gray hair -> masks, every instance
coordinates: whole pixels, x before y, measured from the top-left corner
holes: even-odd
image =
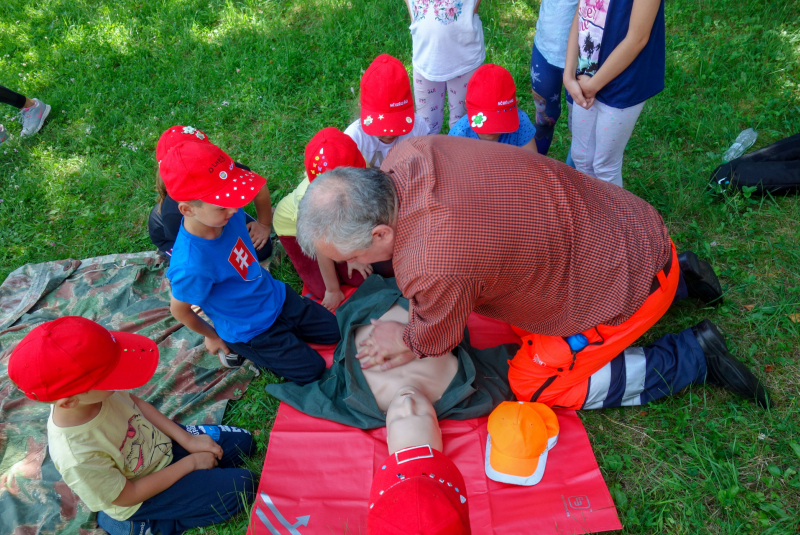
[[[299,204],[297,224],[297,241],[305,253],[312,257],[316,256],[316,243],[323,242],[330,244],[346,257],[357,250],[366,249],[372,246],[372,231],[377,225],[393,225],[396,212],[396,194],[391,180],[388,175],[376,168],[338,167],[319,176],[313,181]]]

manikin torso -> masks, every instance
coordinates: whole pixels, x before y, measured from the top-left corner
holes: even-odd
[[[383,371],[377,366],[363,370],[364,376],[375,398],[377,405],[382,411],[386,412],[393,398],[401,387],[413,387],[422,393],[432,404],[439,400],[453,379],[458,369],[458,360],[451,352],[442,356],[434,358],[415,359],[404,365],[389,370]],[[408,323],[408,312],[399,305],[394,305],[379,319],[393,321]],[[369,325],[357,328],[355,334],[356,348],[361,341],[369,337],[373,327]]]

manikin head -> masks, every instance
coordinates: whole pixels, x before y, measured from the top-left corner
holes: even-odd
[[[435,411],[430,401],[416,389],[408,386],[398,389],[387,411],[387,440],[390,454],[376,474],[371,487],[369,513],[367,520],[367,535],[470,535],[468,495],[464,478],[454,463],[442,453],[442,437]]]
[[[388,408],[386,417],[387,435],[387,442],[390,454],[402,449],[428,444],[435,450],[442,451],[442,436],[435,410],[429,399],[415,387],[403,386],[396,392]]]

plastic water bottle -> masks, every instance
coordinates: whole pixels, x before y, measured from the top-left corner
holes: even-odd
[[[742,131],[737,137],[735,141],[726,151],[723,156],[723,161],[728,162],[739,157],[747,151],[755,142],[759,134],[751,128]]]

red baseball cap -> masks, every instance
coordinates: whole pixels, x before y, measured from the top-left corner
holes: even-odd
[[[466,490],[462,474],[448,457],[427,445],[401,449],[386,459],[374,478],[370,492],[370,508],[367,519],[367,535],[467,535],[471,533]]]
[[[470,79],[467,86],[466,107],[471,126],[476,133],[481,134],[510,133],[519,129],[519,120],[517,108],[516,88],[510,72],[501,66],[493,64],[484,64],[476,70]]]
[[[199,200],[215,205],[230,208],[240,208],[251,202],[258,192],[267,183],[264,178],[252,172],[236,167],[233,160],[217,146],[211,143],[182,142],[170,150],[160,164],[159,172],[169,195],[177,202]]]
[[[362,76],[360,84],[361,121],[362,127],[365,133],[372,136],[399,135],[410,133],[414,125],[414,104],[408,75],[404,66],[398,59],[386,54],[382,54],[376,58]]]
[[[319,131],[310,141],[305,148],[304,161],[307,175],[310,181],[320,174],[340,166],[366,168],[366,163],[355,142],[352,138],[334,127],[328,127]]]
[[[144,336],[125,332],[109,331],[95,322],[81,317],[67,316],[42,324],[31,330],[15,348],[9,358],[8,374],[11,379],[28,398],[42,402],[49,402],[94,390],[125,390],[143,386],[152,378],[157,366],[159,353],[155,342]]]
[[[156,158],[159,163],[163,160],[166,155],[172,148],[181,143],[187,141],[205,143],[210,143],[209,138],[200,130],[190,126],[174,125],[166,130],[159,139],[156,148]]]

